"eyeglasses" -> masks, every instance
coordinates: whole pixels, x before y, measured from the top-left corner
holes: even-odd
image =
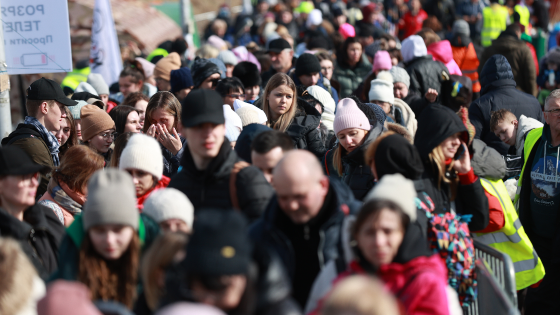
[[[556,109],[552,110],[544,111],[545,113],[549,113],[557,117],[559,117],[560,115],[560,109]]]
[[[226,95],[226,96],[236,99],[244,100],[246,98],[246,94],[230,94]]]
[[[105,139],[110,139],[108,138],[114,139],[116,137],[117,133],[118,132],[105,132],[98,135],[102,137]]]

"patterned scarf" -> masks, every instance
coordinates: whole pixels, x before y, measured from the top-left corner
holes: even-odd
[[[43,140],[47,145],[53,160],[55,166],[59,166],[60,162],[58,154],[60,146],[55,136],[48,131],[35,117],[26,116],[24,122],[25,124],[29,124],[35,126],[41,136]]]
[[[53,177],[50,181],[48,186],[47,191],[54,200],[57,203],[63,208],[69,212],[73,215],[78,214],[82,212],[82,206],[79,202],[75,200],[69,195],[68,195],[55,178]]]

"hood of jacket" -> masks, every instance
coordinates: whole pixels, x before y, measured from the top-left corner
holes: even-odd
[[[468,140],[468,133],[466,128],[458,115],[448,108],[438,104],[433,104],[423,110],[423,111],[418,119],[418,128],[415,137],[414,144],[418,149],[420,156],[425,164],[428,160],[428,156],[432,151],[433,149],[443,142],[446,138],[459,132],[463,133],[463,139],[466,143]]]
[[[390,291],[394,293],[402,291],[413,279],[417,274],[424,272],[428,272],[433,276],[439,278],[443,283],[447,283],[447,268],[438,254],[434,254],[430,256],[421,256],[404,263],[396,263],[396,262],[380,267],[378,274],[390,290]]]
[[[507,60],[503,55],[496,54],[491,57],[484,65],[480,74],[480,81],[482,88],[481,92],[481,96],[496,88],[509,86],[515,88],[516,84],[511,67],[511,66]]]
[[[234,150],[238,155],[242,159],[249,163],[252,163],[251,152],[251,146],[252,142],[256,136],[262,132],[267,131],[272,129],[267,126],[259,124],[254,123],[248,125],[244,127],[237,140],[237,142]]]
[[[297,104],[298,108],[297,108],[295,116],[291,123],[286,132],[291,138],[295,140],[303,137],[312,130],[318,128],[321,120],[321,116],[315,107],[311,106],[308,102],[298,97]]]
[[[501,154],[494,149],[488,146],[481,139],[474,139],[472,145],[474,150],[474,154],[471,161],[471,164],[475,175],[492,180],[503,179],[506,173],[506,164]]]
[[[450,42],[451,46],[458,47],[467,47],[472,41],[469,36],[463,35],[465,34],[456,34],[451,38]]]
[[[411,62],[414,58],[422,57],[427,55],[427,49],[425,43],[421,37],[417,35],[412,35],[403,41],[401,51],[405,64]]]
[[[516,145],[515,143],[516,150],[516,154],[520,156],[522,155],[525,137],[530,130],[543,127],[543,123],[535,119],[524,116],[526,115],[521,115],[518,121],[517,131],[516,136]]]
[[[427,47],[428,54],[431,54],[435,59],[440,61],[446,64],[453,60],[453,55],[451,45],[449,41],[445,40],[441,40],[441,41],[434,43]]]

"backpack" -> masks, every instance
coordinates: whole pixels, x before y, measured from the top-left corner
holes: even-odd
[[[424,191],[416,200],[417,209],[425,211],[428,221],[428,239],[431,250],[440,255],[448,269],[448,284],[457,291],[461,305],[464,307],[469,306],[476,297],[477,293],[477,283],[475,271],[475,254],[473,241],[468,226],[469,216],[464,216],[458,215],[453,212],[447,212],[443,214],[437,214],[433,213],[435,207],[431,198]]]

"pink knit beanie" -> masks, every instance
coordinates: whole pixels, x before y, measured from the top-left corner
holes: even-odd
[[[374,57],[373,68],[373,72],[377,71],[378,70],[385,70],[389,71],[392,67],[392,63],[391,58],[388,52],[383,50],[377,51]]]
[[[347,23],[345,23],[339,26],[339,32],[343,37],[345,39],[349,37],[355,37],[356,33],[354,28],[351,24]]]
[[[359,109],[355,101],[349,98],[346,98],[341,100],[337,106],[337,108],[333,126],[334,131],[336,136],[341,131],[351,128],[361,129],[369,131],[371,127],[368,119],[364,113]]]

